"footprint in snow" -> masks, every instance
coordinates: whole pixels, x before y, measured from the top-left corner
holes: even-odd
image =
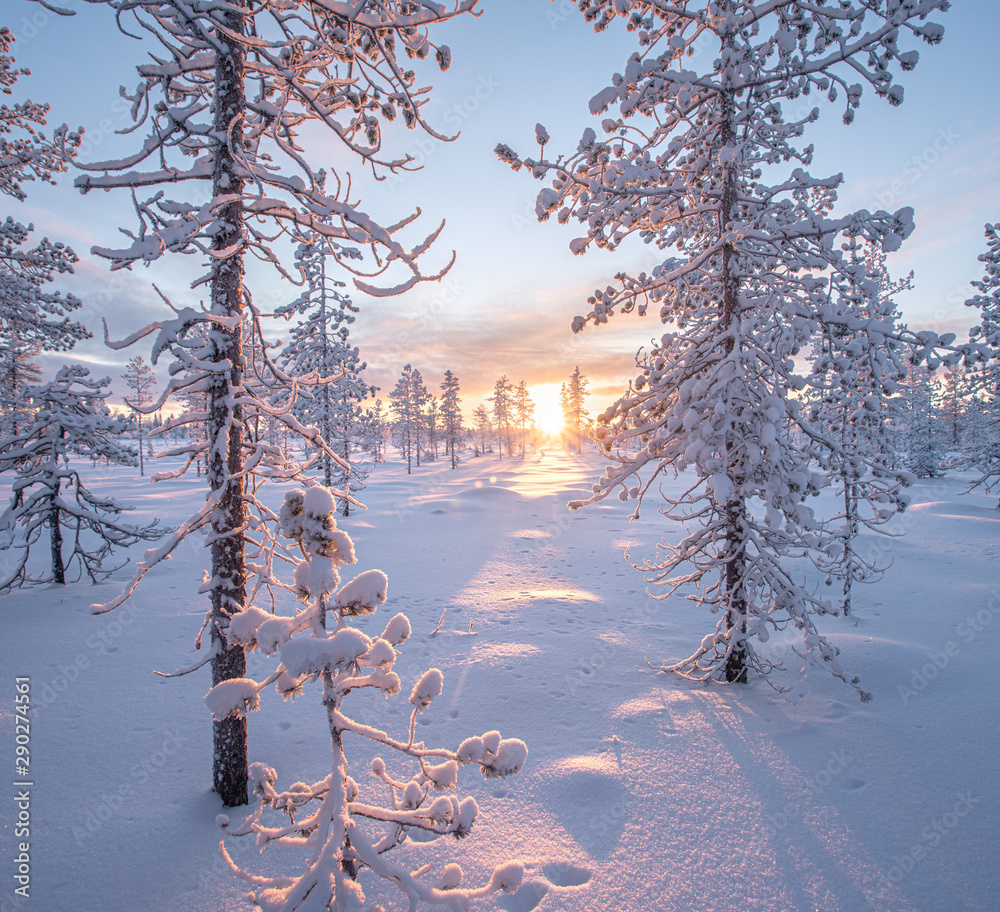
[[[859,778],[851,778],[841,782],[841,789],[845,791],[854,791],[864,787],[868,783],[864,780]]]
[[[824,719],[833,720],[840,720],[852,713],[851,708],[839,701],[832,701],[823,717]]]
[[[531,912],[538,906],[549,890],[549,885],[541,881],[528,881],[523,883],[513,895],[503,897],[498,904],[508,912]]]
[[[566,887],[579,886],[588,882],[592,876],[592,872],[587,868],[567,862],[554,862],[544,866],[543,873],[546,879],[555,886]]]

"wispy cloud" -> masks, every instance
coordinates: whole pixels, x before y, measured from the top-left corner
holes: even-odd
[[[515,382],[523,379],[530,385],[565,382],[577,365],[590,380],[592,393],[604,399],[623,390],[634,374],[634,357],[637,349],[662,331],[653,318],[621,317],[604,326],[573,334],[570,323],[593,286],[540,290],[531,299],[494,301],[470,311],[463,308],[445,306],[433,314],[419,308],[411,312],[385,309],[380,301],[366,307],[351,335],[369,364],[368,377],[382,388],[382,396],[392,388],[405,362],[419,368],[428,386],[438,383],[445,370],[452,370],[461,380],[464,396],[472,401],[489,395],[496,379],[505,374]]]

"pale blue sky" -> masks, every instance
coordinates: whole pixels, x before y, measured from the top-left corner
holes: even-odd
[[[452,70],[432,76],[436,95],[424,111],[438,130],[463,134],[452,144],[435,144],[418,133],[401,131],[395,147],[411,151],[426,165],[422,171],[390,184],[360,180],[365,209],[388,223],[419,204],[426,231],[446,218],[444,234],[427,258],[428,272],[457,249],[458,262],[442,286],[425,285],[401,298],[372,301],[355,294],[363,309],[352,333],[384,394],[407,360],[419,368],[430,386],[449,367],[459,376],[470,404],[502,373],[534,384],[565,379],[579,363],[604,402],[634,374],[632,356],[637,346],[660,332],[653,319],[624,318],[617,326],[573,336],[568,326],[588,293],[625,266],[649,267],[650,253],[638,245],[613,255],[600,251],[573,258],[566,247],[579,228],[533,222],[533,199],[542,185],[499,164],[491,149],[503,140],[525,155],[534,152],[534,124],[541,120],[553,137],[547,152],[573,149],[583,128],[597,121],[586,112],[589,99],[623,66],[635,40],[622,31],[595,36],[569,0],[483,0],[484,16],[447,25],[439,32],[454,51]],[[812,174],[845,173],[839,209],[914,207],[917,231],[889,263],[896,276],[915,271],[915,289],[899,299],[909,324],[964,333],[976,314],[962,305],[980,271],[984,222],[1000,220],[1000,120],[995,91],[1000,82],[1000,4],[989,0],[957,0],[942,20],[947,32],[940,47],[922,47],[917,71],[902,76],[907,100],[895,109],[868,92],[853,126],[842,126],[838,110],[827,110],[808,138],[817,148]],[[85,158],[98,161],[134,149],[138,138],[112,135],[129,121],[116,89],[134,83],[134,66],[143,56],[138,43],[118,35],[106,8],[65,0],[79,15],[61,20],[25,0],[5,0],[2,19],[16,34],[15,55],[34,72],[20,81],[17,94],[52,103],[50,122],[86,127]],[[148,285],[152,278],[180,300],[190,300],[186,260],[170,256],[161,267],[110,276],[105,263],[89,256],[91,244],[115,245],[118,225],[133,227],[129,201],[124,193],[79,195],[65,177],[57,188],[29,186],[29,201],[8,211],[53,237],[71,243],[83,259],[76,278],[64,284],[89,301],[83,319],[99,335],[101,315],[108,315],[113,332],[123,335],[163,313]],[[80,345],[72,356],[116,377],[128,355],[111,352],[96,340]],[[295,294],[268,274],[253,275],[256,299],[283,303]],[[332,153],[332,144],[318,136],[313,157],[319,165]]]

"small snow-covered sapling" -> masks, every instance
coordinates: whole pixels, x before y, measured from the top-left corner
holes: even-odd
[[[408,619],[401,613],[391,617],[381,634],[372,638],[353,625],[356,618],[373,613],[386,600],[388,580],[380,570],[368,570],[341,587],[338,567],[355,561],[352,541],[335,523],[335,501],[328,490],[319,486],[287,493],[280,515],[282,532],[297,543],[303,558],[295,568],[295,589],[305,606],[293,617],[277,617],[252,607],[234,619],[229,634],[246,646],[280,656],[276,670],[262,683],[247,678],[222,682],[211,689],[205,699],[216,720],[258,708],[260,691],[272,683],[287,698],[293,698],[312,682],[320,683],[331,736],[332,761],[330,774],[310,785],[298,781],[282,792],[276,788],[277,772],[261,762],[250,765],[251,787],[257,806],[238,824],[221,814],[217,821],[230,837],[254,834],[259,848],[274,844],[301,848],[308,854],[304,870],[294,876],[255,876],[236,865],[222,842],[221,852],[235,874],[255,885],[254,902],[266,912],[359,908],[365,899],[360,878],[366,872],[394,883],[414,908],[421,901],[463,911],[475,899],[502,890],[514,892],[522,882],[522,867],[514,862],[497,867],[485,886],[464,888],[462,867],[449,863],[436,873],[430,864],[413,871],[390,861],[390,850],[409,843],[410,831],[460,838],[468,835],[479,811],[474,798],[454,795],[460,765],[476,763],[486,778],[514,775],[523,767],[528,751],[522,740],[504,739],[496,731],[465,739],[456,750],[427,747],[415,738],[416,719],[443,691],[443,674],[433,667],[420,675],[409,695],[411,709],[406,740],[400,740],[344,714],[343,699],[353,691],[372,687],[388,697],[399,694],[402,684],[394,668],[399,647],[412,633]],[[379,757],[371,762],[369,778],[382,793],[382,800],[349,774],[343,744],[345,734],[366,739],[388,750],[389,762]],[[395,769],[401,759],[415,764],[408,778]],[[284,820],[269,826],[263,818],[268,810],[284,815]],[[328,631],[325,622],[335,618],[335,627]]]

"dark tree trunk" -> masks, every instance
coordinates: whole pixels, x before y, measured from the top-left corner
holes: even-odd
[[[738,502],[726,506],[726,521],[727,525],[726,544],[728,561],[725,572],[726,611],[727,632],[731,638],[735,638],[734,630],[739,630],[739,635],[735,645],[730,650],[724,666],[724,678],[727,682],[748,683],[748,654],[745,638],[747,630],[747,597],[745,587],[745,538],[743,534],[743,504]]]
[[[745,639],[747,624],[745,504],[741,494],[731,494],[724,508],[726,531],[725,539],[724,572],[727,634],[735,643],[729,650],[723,671],[726,682],[746,683],[748,674],[748,651]],[[735,344],[728,330],[734,321],[739,321],[739,276],[735,250],[730,242],[723,246],[723,274],[721,331],[727,333],[726,350],[728,356],[733,352]],[[738,183],[737,164],[731,163],[726,169],[720,212],[719,236],[725,236],[735,215],[737,205]],[[727,434],[725,460],[734,491],[739,491],[745,480],[738,450],[740,444],[739,431],[731,426]],[[720,142],[723,149],[734,142],[735,99],[732,92],[723,92],[722,97]],[[734,417],[738,427],[741,408]]]
[[[140,475],[144,477],[143,440],[141,414],[137,413],[138,438],[139,446]]]
[[[56,501],[57,487],[51,498],[48,516],[48,522],[50,529],[50,540],[53,581],[60,585],[65,585],[65,571],[62,556],[62,546],[63,542],[60,521],[60,511]],[[58,477],[55,483],[58,487]]]
[[[844,546],[843,610],[845,617],[850,615],[852,599],[852,586],[854,574],[854,559],[853,544],[859,530],[857,497],[854,482],[845,477],[845,518],[847,530]]]
[[[343,454],[345,462],[350,467],[349,454],[349,441],[345,440],[343,447]],[[350,468],[345,471],[345,494],[349,494],[351,478]],[[348,518],[350,503],[345,495],[344,504],[343,516]]]
[[[18,363],[16,354],[12,354],[10,381],[11,411],[11,426],[12,436],[16,436],[18,432],[18,404],[19,378],[17,372]]]
[[[228,365],[212,387],[209,434],[208,475],[210,487],[220,498],[212,516],[212,638],[219,652],[212,662],[212,684],[246,675],[246,661],[243,646],[229,646],[226,640],[230,617],[245,608],[246,589],[244,528],[246,513],[243,472],[243,414],[236,396],[243,383],[242,327],[238,324],[231,331],[214,324],[210,330],[214,360]],[[213,177],[213,195],[235,197],[218,210],[224,228],[213,240],[213,249],[233,251],[215,263],[211,284],[212,312],[227,317],[243,315],[244,233],[243,181],[237,174],[234,153],[240,155],[246,102],[244,84],[245,49],[221,33],[218,37],[226,48],[216,64],[215,129],[218,136],[228,136],[231,142],[216,149]],[[247,804],[247,727],[245,717],[231,717],[213,723],[213,786],[226,806]],[[226,14],[227,28],[237,35],[245,33],[245,14],[232,7]]]

